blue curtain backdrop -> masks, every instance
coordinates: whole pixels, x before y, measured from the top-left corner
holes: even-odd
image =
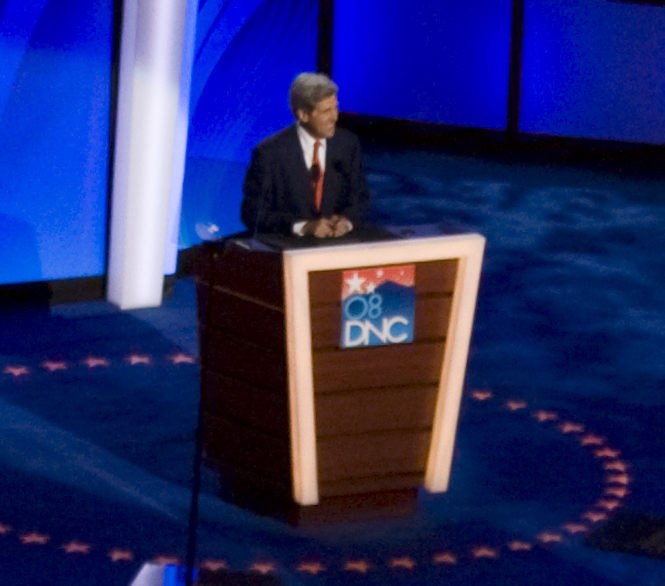
[[[665,144],[665,7],[595,0],[526,0],[520,131],[525,132],[587,138]]]
[[[107,182],[113,15],[113,0],[0,0],[0,284],[100,275],[104,270],[106,228]]]
[[[104,271],[114,0],[0,0],[0,284],[101,275]],[[286,90],[297,72],[315,69],[318,0],[200,0],[192,87],[191,116],[181,220],[181,247],[242,229],[238,214],[242,181],[253,144],[291,122]],[[333,75],[340,86],[341,109],[365,114],[501,130],[506,124],[511,0],[381,2],[377,0],[335,0]],[[532,133],[665,144],[665,7],[595,0],[526,0],[520,131]]]
[[[243,177],[253,146],[262,139],[294,121],[288,106],[288,89],[297,72],[316,70],[318,0],[201,0],[197,21],[196,45],[190,108],[191,113],[181,219],[180,247],[189,247],[205,239],[232,233],[243,229],[239,216]]]
[[[388,2],[380,0],[335,0],[333,52],[333,76],[342,89],[340,93],[341,108],[346,111],[377,116],[501,130],[506,129],[511,14],[512,0],[410,0],[406,2]]]

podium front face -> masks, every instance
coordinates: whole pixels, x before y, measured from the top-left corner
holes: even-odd
[[[279,494],[302,506],[348,497],[362,503],[362,495],[390,494],[423,486],[434,493],[447,490],[485,238],[470,235],[288,250],[281,255],[240,250],[213,253],[197,280],[202,342],[202,390],[207,455],[232,472],[239,491]],[[345,278],[356,284],[364,280],[358,275],[377,274],[404,267],[414,271],[411,318],[391,317],[363,335],[363,321],[342,322],[349,308],[341,301]],[[357,295],[361,316],[368,305]],[[375,294],[364,296],[370,304],[381,298]],[[410,328],[408,343],[401,328]]]

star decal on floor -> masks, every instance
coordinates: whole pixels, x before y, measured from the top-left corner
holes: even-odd
[[[45,534],[34,531],[22,534],[19,537],[19,539],[23,545],[43,545],[47,544],[50,540],[50,536]]]
[[[92,545],[74,540],[68,543],[61,546],[61,547],[66,553],[71,554],[77,553],[84,554],[88,554],[92,549]]]
[[[21,365],[9,365],[4,368],[2,372],[5,374],[9,374],[16,378],[26,375],[30,373],[30,369],[25,366]]]
[[[323,564],[316,562],[302,562],[296,567],[297,571],[307,573],[311,575],[315,575],[319,573],[323,572],[327,569]]]
[[[78,360],[71,362],[64,360],[45,357],[36,366],[50,374],[72,369]],[[197,363],[196,357],[178,350],[165,355],[160,361],[167,362],[173,365],[193,365]],[[91,370],[100,367],[108,368],[116,364],[109,357],[89,355],[77,362],[86,366]],[[33,373],[35,369],[23,364],[6,364],[0,372],[17,379]],[[124,356],[122,362],[131,366],[155,364],[156,360],[149,355],[137,352],[132,352]]]
[[[538,549],[565,546],[608,519],[624,505],[624,500],[630,493],[629,486],[634,482],[630,463],[621,457],[621,451],[610,445],[607,438],[590,430],[582,423],[568,419],[562,420],[557,412],[541,409],[529,412],[527,402],[516,398],[501,401],[501,406],[517,416],[526,411],[527,416],[569,438],[598,462],[604,473],[599,498],[582,509],[578,518],[564,521],[560,526],[543,528],[531,535],[531,541],[520,536],[502,544],[480,544],[469,546],[466,552],[447,550],[432,554],[428,562],[435,567],[458,566],[461,560],[491,561],[499,559],[506,551],[516,555]],[[340,569],[361,576],[377,571],[380,567],[380,561],[359,558],[342,560],[335,564],[314,560],[309,555],[293,565],[295,571],[312,577]],[[15,534],[23,546],[53,546],[65,555],[87,555],[94,549],[100,549],[99,545],[75,539],[60,545],[54,544],[48,534],[34,530]],[[105,357],[90,355],[79,362],[91,369],[123,364],[133,366],[154,364],[157,358],[134,352],[126,355],[122,362],[112,361]],[[423,565],[422,558],[405,553],[398,556],[387,556],[384,567],[394,570],[415,571]],[[263,558],[248,564],[244,570],[261,574],[278,573],[278,567],[288,567]],[[114,547],[105,554],[111,563],[133,562],[137,556],[129,547]],[[75,361],[43,359],[39,365],[50,375],[74,367]],[[175,366],[197,364],[196,358],[177,350],[166,355],[161,359]],[[19,383],[22,377],[34,371],[28,365],[7,365],[1,370]],[[468,395],[472,401],[487,404],[495,400],[495,395],[490,389],[472,390]],[[156,554],[149,561],[163,565],[181,565],[184,558],[176,555]],[[229,564],[222,559],[205,559],[198,566],[215,571],[229,568]],[[16,531],[11,525],[0,522],[0,536],[8,536]]]

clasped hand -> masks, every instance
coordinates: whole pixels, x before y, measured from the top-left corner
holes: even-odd
[[[311,220],[306,223],[303,229],[303,233],[313,235],[318,238],[337,237],[343,236],[352,229],[352,224],[345,216],[336,214],[328,218],[321,218],[317,220]]]

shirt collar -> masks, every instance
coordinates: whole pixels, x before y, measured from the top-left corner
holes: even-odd
[[[315,139],[298,121],[297,126],[297,130],[299,138],[302,144],[307,147],[308,151],[309,149],[313,150],[316,140],[320,140],[321,146],[326,146],[326,139]]]

